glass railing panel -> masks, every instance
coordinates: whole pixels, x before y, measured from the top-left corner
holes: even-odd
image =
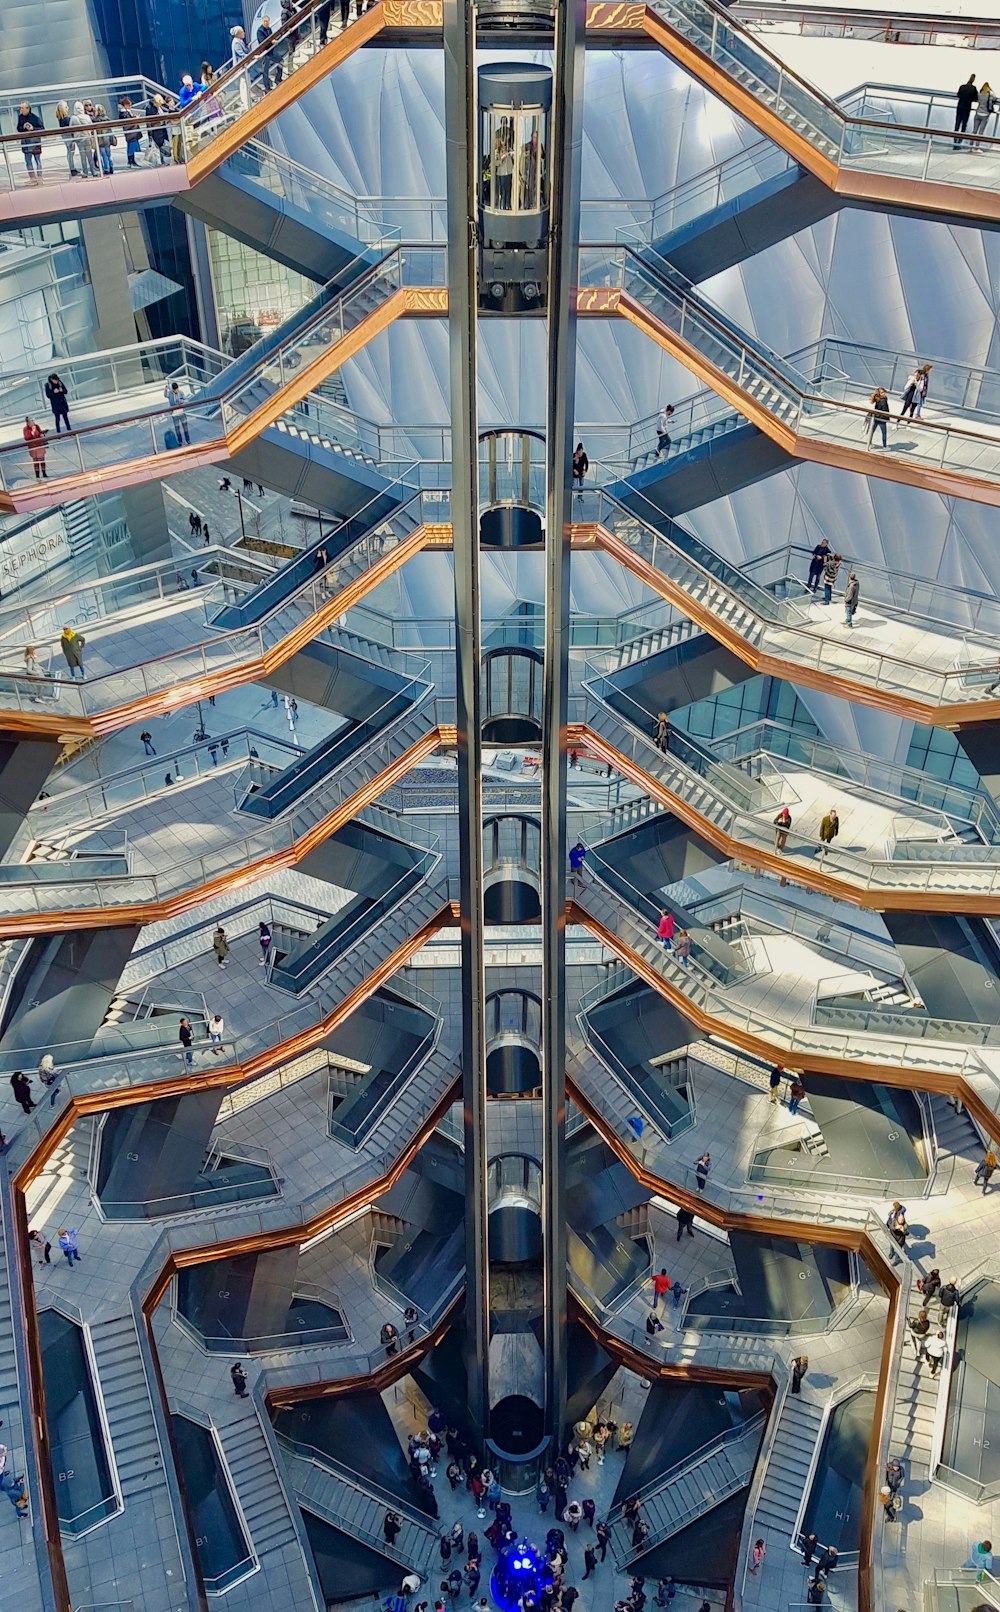
[[[118,417],[132,407],[137,413],[150,406],[157,409],[163,401],[163,390],[168,381],[179,380],[186,391],[209,384],[227,366],[225,356],[188,338],[168,338],[44,364],[32,369],[0,374],[0,392],[3,421],[10,430],[23,425],[25,415],[31,415],[55,436],[53,417],[45,388],[50,375],[56,372],[64,385],[69,402],[71,424],[83,424],[77,409],[82,402],[100,398],[111,399]]]
[[[271,38],[263,46],[248,38],[249,53],[235,69],[226,62],[207,92],[177,120],[181,157],[186,161],[211,142],[252,106],[256,106],[282,82],[313,59],[327,43],[343,33],[350,33],[351,24],[343,25],[338,8],[325,6],[322,0],[308,0],[283,27],[273,29]],[[363,37],[378,30],[378,19],[369,16],[366,22],[359,16],[354,25]]]
[[[387,229],[381,217],[361,200],[259,141],[250,141],[227,159],[227,167],[307,213],[320,224],[367,244],[381,244],[400,232],[394,229]]]

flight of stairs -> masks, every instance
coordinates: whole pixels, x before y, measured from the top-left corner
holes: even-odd
[[[98,1378],[105,1405],[112,1444],[124,1501],[165,1483],[163,1462],[134,1320],[130,1314],[94,1324],[90,1329]]]
[[[300,1505],[352,1537],[360,1540],[409,1571],[426,1574],[438,1555],[438,1533],[431,1519],[419,1520],[414,1512],[393,1501],[393,1506],[401,1520],[401,1528],[393,1544],[386,1543],[383,1528],[388,1505],[386,1499],[370,1491],[358,1476],[334,1464],[327,1465],[321,1456],[310,1460],[283,1442],[282,1446],[287,1469]]]
[[[941,1378],[932,1378],[928,1362],[924,1361],[919,1367],[912,1339],[907,1331],[902,1347],[893,1413],[890,1455],[904,1463],[907,1473],[915,1466],[927,1466],[930,1458],[934,1421]],[[936,1303],[929,1308],[932,1324],[937,1320],[938,1307]]]
[[[681,457],[703,445],[735,431],[746,423],[741,415],[732,411],[681,436],[672,436],[670,447],[665,454],[658,452],[655,447],[634,456],[631,461],[631,472],[634,474],[660,464],[671,471]]]
[[[768,1545],[775,1534],[782,1543],[790,1539],[804,1496],[806,1482],[825,1408],[801,1396],[788,1394],[781,1413],[754,1518],[754,1528],[763,1534]]]
[[[4,1237],[0,1235],[0,1415],[8,1424],[12,1419],[19,1423],[18,1406],[18,1382],[13,1339],[13,1315]]]
[[[631,1528],[617,1507],[610,1519],[612,1549],[620,1569],[629,1565],[662,1541],[678,1533],[748,1484],[754,1467],[764,1419],[763,1413],[750,1419],[735,1437],[735,1430],[716,1440],[714,1446],[694,1453],[690,1461],[673,1469],[658,1485],[640,1494],[641,1517],[649,1532],[640,1547],[633,1547]]]
[[[970,1176],[974,1171],[973,1159],[977,1162],[984,1145],[981,1134],[966,1110],[958,1114],[945,1097],[937,1094],[929,1094],[939,1154],[957,1158],[960,1165],[969,1164]]]
[[[216,1427],[226,1462],[239,1498],[255,1554],[259,1560],[267,1553],[291,1545],[298,1546],[298,1538],[285,1490],[279,1478],[267,1439],[256,1413],[248,1409],[238,1420]]]
[[[781,118],[820,152],[836,161],[840,151],[839,143],[823,131],[818,123],[802,115],[786,96],[781,96],[771,87],[775,79],[774,59],[765,54],[753,35],[733,21],[727,21],[727,28],[733,37],[720,66],[725,75],[751,93],[762,105],[780,110]],[[673,30],[696,45],[702,51],[706,50],[712,30],[713,13],[707,8],[687,8],[676,0],[650,0],[651,9],[660,15]],[[749,61],[760,61],[759,72],[745,65]],[[739,57],[734,48],[738,40]]]

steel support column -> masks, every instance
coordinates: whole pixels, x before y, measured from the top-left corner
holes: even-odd
[[[477,412],[477,339],[475,35],[474,7],[463,0],[445,0],[443,11],[448,208],[449,335],[452,443],[452,507],[456,609],[456,658],[461,955],[463,1007],[462,1049],[466,1204],[466,1311],[469,1412],[481,1435],[488,1432],[489,1277],[488,1268],[483,836],[480,687],[481,657]]]
[[[567,1390],[567,1243],[565,1209],[565,877],[567,861],[565,732],[567,716],[572,479],[576,352],[576,298],[580,205],[585,0],[558,0],[555,9],[554,94],[548,165],[550,212],[547,285],[548,313],[546,444],[546,562],[542,796],[543,1193],[546,1428],[557,1442],[563,1437]]]

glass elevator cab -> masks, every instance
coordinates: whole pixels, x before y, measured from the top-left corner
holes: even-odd
[[[546,160],[552,99],[552,73],[549,68],[526,63],[502,63],[478,68],[479,120],[479,170],[480,310],[519,314],[542,311],[545,304],[545,258],[549,219]]]

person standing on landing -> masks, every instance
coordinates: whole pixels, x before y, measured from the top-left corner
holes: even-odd
[[[883,448],[887,448],[887,426],[890,410],[888,396],[884,388],[877,386],[870,397],[870,407],[867,418],[869,423],[868,440],[869,449],[873,446],[875,431],[880,430]]]
[[[29,456],[33,465],[35,479],[47,479],[46,456],[46,433],[29,414],[25,419],[23,437],[28,446]]]
[[[969,76],[968,80],[960,84],[956,93],[956,105],[954,150],[958,150],[962,143],[959,136],[967,130],[970,115],[973,107],[977,105],[979,97],[975,82],[975,73]]]
[[[16,127],[18,133],[28,136],[21,143],[22,153],[30,183],[41,183],[42,167],[42,148],[39,136],[43,126],[42,120],[32,111],[30,103],[24,101],[20,106]]]
[[[835,808],[830,808],[822,820],[819,829],[820,846],[818,854],[825,855],[833,841],[839,833],[839,817]]]
[[[904,391],[899,418],[904,419],[908,414],[912,417],[914,412],[921,382],[922,371],[918,366],[908,378]]]
[[[1000,104],[994,96],[988,81],[984,81],[978,91],[978,99],[973,124],[973,134],[971,149],[976,150],[980,148],[979,141],[985,134],[987,125],[994,112],[1000,108]]]
[[[827,557],[830,552],[830,547],[827,539],[823,538],[814,548],[811,556],[806,586],[809,591],[817,593]]]
[[[780,852],[784,851],[787,843],[788,833],[792,825],[792,816],[787,805],[783,804],[774,820],[775,834],[775,851]]]
[[[860,586],[855,572],[851,570],[849,576],[844,596],[845,612],[845,625],[853,628],[853,619],[860,595]]]
[[[83,650],[85,646],[85,639],[74,631],[71,627],[65,626],[62,631],[60,639],[60,647],[72,679],[78,672],[82,680],[84,676],[83,661]]]
[[[823,605],[831,605],[833,592],[842,558],[840,554],[836,553],[828,555],[824,563],[823,580]]]
[[[44,390],[53,415],[57,436],[65,425],[66,432],[71,432],[67,389],[58,374],[53,372],[47,379]]]
[[[920,371],[920,385],[917,391],[915,409],[915,418],[921,418],[922,409],[927,397],[929,388],[929,376],[933,365],[925,362]]]

